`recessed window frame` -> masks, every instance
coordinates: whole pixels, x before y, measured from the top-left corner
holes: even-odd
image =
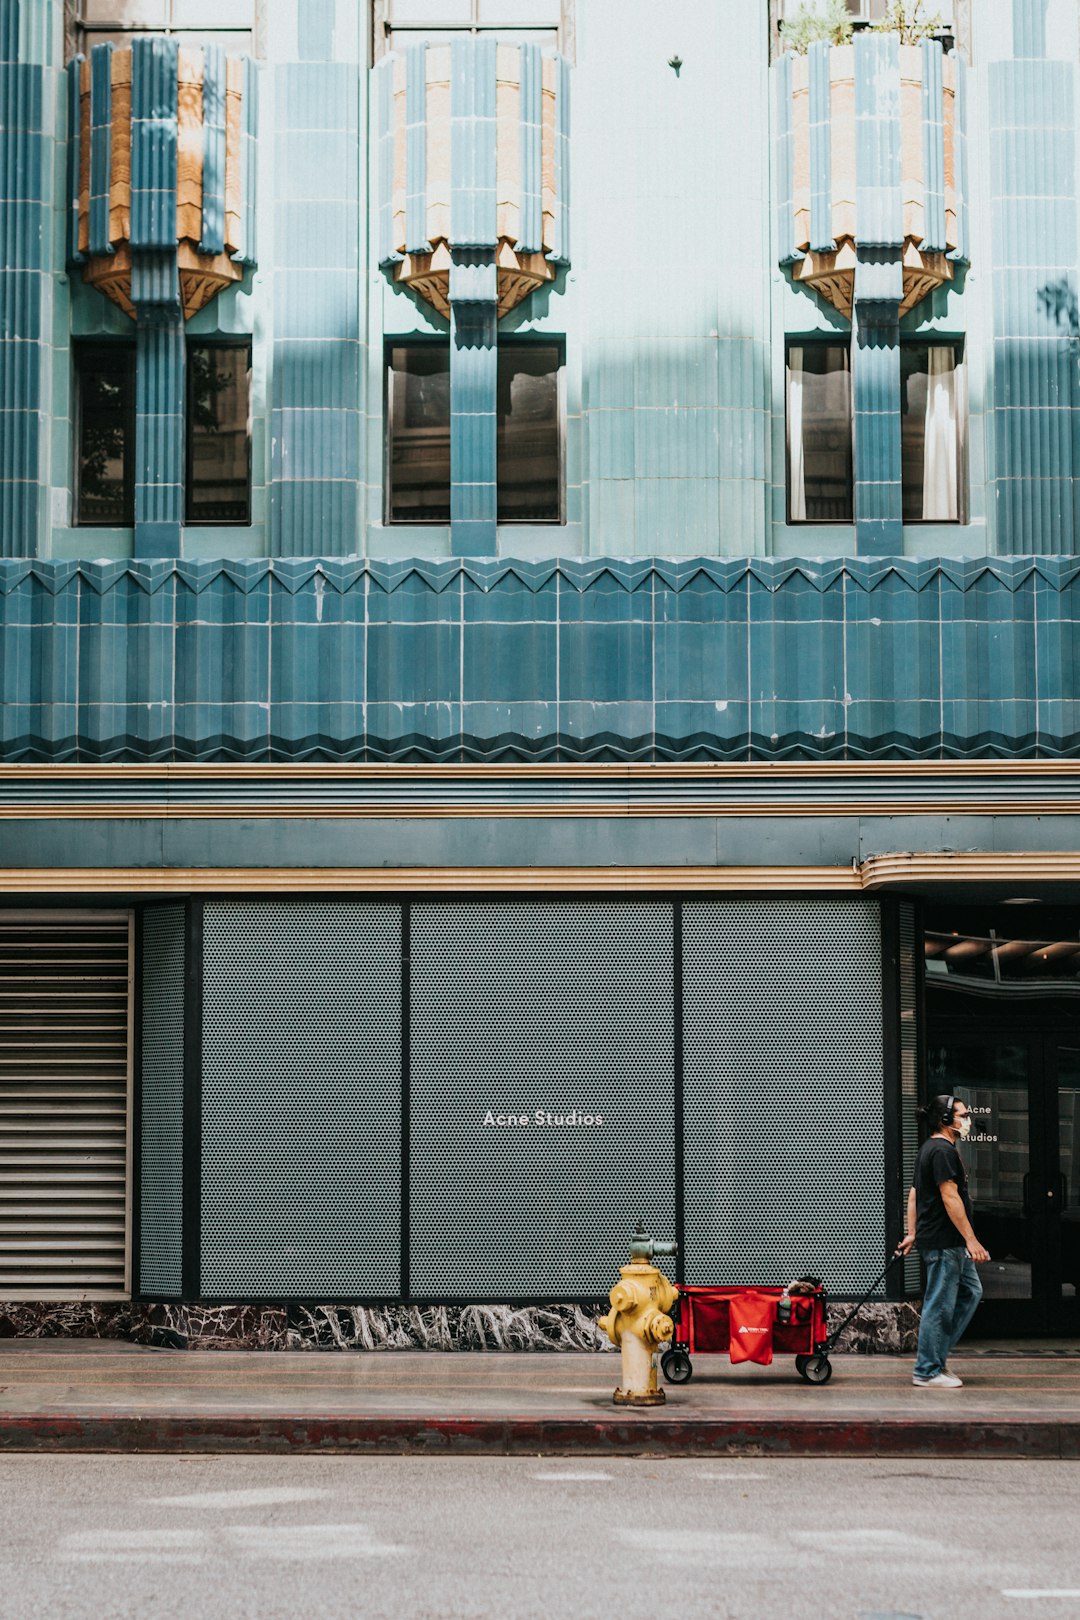
[[[952,349],[956,357],[954,369],[954,392],[956,419],[957,516],[953,518],[932,517],[916,519],[903,515],[903,527],[945,526],[954,527],[963,526],[968,522],[967,505],[967,429],[968,415],[966,345],[963,336],[928,333],[924,334],[902,334],[900,341],[901,360],[905,350],[924,348]],[[901,364],[901,434],[903,418],[904,371]],[[903,504],[903,484],[900,498]]]
[[[250,335],[229,335],[225,336],[189,336],[186,341],[185,390],[185,484],[184,488],[185,528],[250,527],[252,523],[252,391],[250,377],[252,362],[253,343]],[[246,452],[246,516],[233,518],[197,516],[193,514],[191,504],[194,481],[194,458],[193,403],[194,369],[191,363],[191,350],[200,348],[246,352],[249,374],[245,444]]]
[[[544,526],[556,527],[565,525],[567,505],[566,476],[566,342],[564,334],[535,333],[518,335],[499,340],[498,353],[539,347],[556,349],[557,357],[556,388],[556,441],[558,496],[558,516],[545,518],[530,516],[519,518],[498,517],[498,527]],[[392,414],[392,353],[395,348],[449,348],[448,339],[437,335],[407,333],[384,338],[383,420],[384,424],[383,443],[384,458],[383,477],[383,524],[387,527],[447,527],[450,519],[399,518],[392,516],[393,419]]]
[[[72,383],[74,407],[73,478],[74,527],[103,529],[133,528],[135,520],[135,438],[136,424],[135,395],[136,391],[135,370],[136,344],[128,339],[72,339]],[[123,496],[124,516],[119,520],[85,516],[83,506],[83,432],[85,416],[85,376],[92,355],[107,353],[124,358],[125,390],[122,412],[124,420],[125,451],[123,477]]]
[[[572,0],[561,0],[557,6],[537,6],[550,14],[546,19],[537,15],[531,19],[523,15],[499,18],[496,0],[461,0],[461,11],[468,9],[468,19],[450,20],[440,13],[440,0],[431,0],[430,6],[416,6],[410,15],[395,20],[393,0],[372,0],[370,48],[372,62],[377,62],[390,51],[406,48],[415,43],[446,43],[456,38],[478,36],[493,37],[504,43],[537,43],[570,56],[573,34]],[[550,21],[551,11],[557,11],[557,21]]]
[[[233,53],[256,55],[259,5],[253,1],[249,26],[195,27],[182,19],[177,21],[172,0],[162,0],[163,18],[143,21],[129,19],[122,15],[112,18],[94,13],[124,12],[123,4],[112,6],[91,0],[66,0],[64,11],[66,55],[87,54],[95,44],[110,42],[123,47],[139,36],[157,35],[175,38],[181,46],[196,48],[205,43],[216,43]]]
[[[839,334],[814,333],[806,336],[787,334],[784,345],[784,408],[785,442],[784,454],[785,520],[788,525],[796,527],[851,526],[854,522],[855,495],[854,436],[854,392],[849,343],[835,341]],[[832,348],[844,351],[847,355],[848,399],[848,485],[850,494],[849,515],[844,517],[793,517],[792,512],[791,450],[791,418],[790,353],[796,349]]]

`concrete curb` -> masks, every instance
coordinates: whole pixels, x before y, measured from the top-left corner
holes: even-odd
[[[731,1456],[1080,1459],[1080,1421],[1010,1420],[727,1420],[660,1418],[650,1414],[595,1419],[499,1418],[326,1415],[175,1414],[33,1415],[0,1417],[0,1452],[185,1454],[189,1453],[526,1456],[530,1455],[700,1457]]]

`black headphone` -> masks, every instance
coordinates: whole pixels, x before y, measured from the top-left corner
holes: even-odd
[[[947,1098],[944,1108],[941,1114],[941,1124],[946,1125],[952,1125],[956,1102],[956,1097],[950,1094]]]

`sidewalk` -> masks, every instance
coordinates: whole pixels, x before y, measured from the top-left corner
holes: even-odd
[[[966,1385],[961,1392],[913,1389],[910,1358],[837,1355],[833,1381],[825,1387],[805,1386],[786,1357],[769,1368],[731,1367],[724,1357],[698,1357],[692,1383],[668,1390],[667,1406],[634,1412],[611,1404],[620,1364],[615,1354],[523,1353],[166,1351],[97,1340],[0,1340],[0,1451],[494,1454],[855,1456],[1080,1458],[1080,1356],[1004,1353],[997,1347],[953,1359]]]

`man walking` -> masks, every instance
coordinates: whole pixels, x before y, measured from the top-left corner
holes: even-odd
[[[971,1115],[965,1103],[951,1095],[940,1095],[916,1111],[934,1130],[919,1150],[907,1204],[906,1233],[898,1248],[904,1255],[916,1244],[926,1267],[926,1284],[912,1381],[916,1387],[961,1388],[962,1380],[947,1369],[947,1357],[964,1333],[981,1298],[983,1285],[974,1266],[991,1258],[976,1237],[971,1224],[973,1214],[966,1171],[956,1145],[970,1133]]]

